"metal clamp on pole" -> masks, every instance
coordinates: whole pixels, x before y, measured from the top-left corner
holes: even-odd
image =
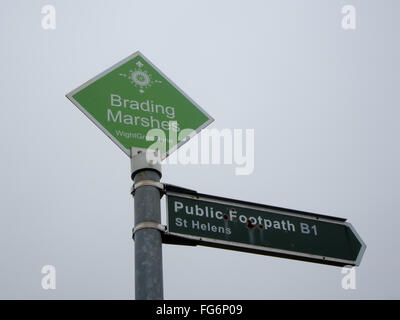
[[[132,233],[132,237],[134,240],[135,233],[140,230],[143,229],[155,229],[160,231],[163,233],[165,232],[166,228],[165,226],[156,222],[150,221],[143,221],[145,222],[141,222],[134,227]]]
[[[158,155],[158,151],[146,150],[148,151],[135,150],[135,148],[131,148],[131,176],[134,180],[135,175],[140,172],[146,170],[150,170],[155,171],[161,176],[161,160]]]
[[[160,191],[161,195],[163,195],[165,191],[165,187],[163,183],[151,180],[141,180],[133,185],[131,191],[131,193],[134,197],[136,189],[143,186],[152,186],[158,188]]]

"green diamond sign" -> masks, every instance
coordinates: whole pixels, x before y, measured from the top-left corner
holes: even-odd
[[[209,125],[214,119],[192,100],[144,56],[140,52],[136,52],[66,95],[81,111],[129,156],[132,148],[139,150],[146,150],[155,144],[154,140],[149,139],[148,134],[151,129],[161,130],[165,137],[165,148],[162,157],[166,156],[186,141],[188,137]]]

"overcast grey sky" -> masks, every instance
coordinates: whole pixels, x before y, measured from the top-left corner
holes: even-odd
[[[348,218],[368,246],[363,260],[356,272],[357,290],[343,290],[341,268],[202,247],[163,246],[165,299],[323,299],[400,298],[399,215],[400,202],[399,141],[400,132],[399,59],[400,2],[395,0],[213,1],[108,1],[100,0],[58,1],[3,0],[1,4],[0,39],[1,168],[0,195],[0,298],[71,299],[131,299],[134,295],[132,226],[133,216],[129,158],[65,98],[65,94],[138,49],[214,118],[213,128],[253,128],[255,132],[255,169],[252,175],[236,176],[232,165],[164,165],[163,181],[211,194]],[[55,265],[57,273],[57,290],[43,290],[41,268],[46,264]],[[47,4],[55,5],[56,30],[44,30],[41,26],[41,7]],[[341,8],[347,4],[356,6],[356,30],[343,30]]]

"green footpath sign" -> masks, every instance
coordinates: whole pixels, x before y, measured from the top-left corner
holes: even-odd
[[[166,235],[176,239],[175,242],[179,243],[179,239],[190,240],[195,244],[236,250],[320,263],[340,266],[349,265],[359,265],[366,246],[351,225],[343,219],[314,214],[293,210],[199,194],[187,194],[167,191],[167,215],[168,229]]]
[[[188,130],[183,131],[183,134],[179,135],[184,129],[191,129],[193,134],[210,124],[214,120],[204,110],[193,101],[147,59],[140,52],[136,52],[71,92],[66,96],[129,156],[132,147],[142,150],[146,150],[153,145],[155,141],[145,139],[150,129],[159,129],[165,134],[165,156],[184,143],[186,138],[190,135]],[[171,133],[176,136],[171,139]]]

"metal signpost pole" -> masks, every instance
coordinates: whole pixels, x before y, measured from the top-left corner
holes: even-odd
[[[135,300],[163,300],[163,294],[162,248],[162,240],[161,233],[165,230],[161,223],[161,214],[160,201],[162,185],[159,181],[161,177],[161,167],[160,163],[152,163],[146,160],[146,152],[141,152],[134,154],[132,148],[132,178],[134,182],[132,193],[134,197],[135,227],[133,231],[133,235],[135,244]]]

